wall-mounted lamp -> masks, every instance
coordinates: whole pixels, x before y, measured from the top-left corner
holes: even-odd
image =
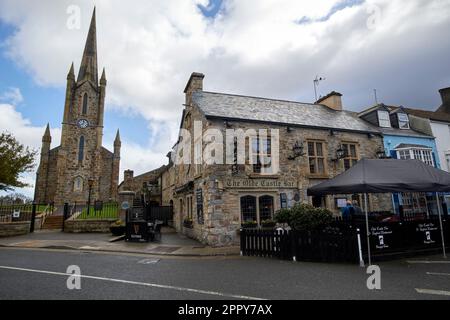
[[[367,135],[369,139],[371,139],[375,137],[376,136],[372,133],[368,133]]]
[[[330,130],[329,134],[330,132],[330,136],[334,136],[335,134],[336,133],[332,130]]]
[[[377,158],[380,159],[391,159],[391,157],[387,156],[384,150],[383,149],[379,149],[376,153]]]
[[[293,128],[288,126],[286,129],[288,133],[292,132],[293,130]]]
[[[227,128],[231,128],[232,126],[230,122],[226,121],[224,121],[224,126]]]
[[[296,141],[292,149],[293,155],[288,157],[289,160],[294,160],[297,158],[305,155],[304,151],[304,147],[303,143],[304,142],[300,143],[297,141]]]
[[[338,161],[346,157],[346,153],[347,153],[343,146],[341,144],[338,149],[336,151],[336,158],[331,160],[335,161]]]

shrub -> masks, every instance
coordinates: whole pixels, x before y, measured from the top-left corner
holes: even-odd
[[[316,230],[328,224],[332,221],[332,213],[328,209],[324,208],[316,208],[308,204],[295,204],[292,208],[288,209],[283,209],[277,212],[275,218],[277,222],[282,223],[286,223],[293,229],[302,231],[309,230]]]

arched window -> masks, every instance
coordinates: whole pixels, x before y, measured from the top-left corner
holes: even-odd
[[[74,180],[74,186],[73,188],[74,192],[79,192],[83,191],[83,181],[82,177],[76,177]]]
[[[274,198],[271,196],[265,195],[260,197],[259,198],[259,211],[260,221],[269,220],[273,218],[274,208]]]
[[[242,222],[248,222],[257,221],[257,216],[256,197],[252,196],[244,196],[240,198],[241,210],[241,216]]]
[[[84,136],[81,136],[79,142],[78,160],[79,163],[82,163],[84,158],[84,145],[85,143]]]
[[[87,114],[88,102],[88,97],[86,92],[83,97],[82,110],[82,114],[85,115]]]

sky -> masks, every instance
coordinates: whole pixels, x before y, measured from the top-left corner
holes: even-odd
[[[78,71],[93,7],[96,6],[99,68],[105,67],[108,81],[103,145],[112,151],[116,129],[120,129],[122,141],[121,174],[127,169],[133,169],[137,175],[167,163],[166,155],[176,140],[184,100],[183,89],[192,71],[205,73],[204,90],[314,103],[313,80],[318,76],[326,79],[319,83],[318,95],[325,95],[333,90],[343,93],[344,109],[359,111],[374,104],[374,89],[377,89],[378,102],[432,110],[441,105],[438,89],[450,86],[450,0],[318,0],[314,1],[292,0],[129,0],[39,0],[0,0],[0,131],[11,131],[21,142],[39,151],[46,123],[51,124],[52,148],[59,144],[67,73],[73,60]],[[22,176],[24,181],[34,185],[35,171]],[[32,187],[15,190],[33,196]]]

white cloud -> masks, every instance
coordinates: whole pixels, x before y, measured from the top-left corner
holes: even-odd
[[[41,127],[33,126],[30,120],[23,117],[21,113],[17,111],[15,106],[10,104],[0,104],[0,126],[2,132],[6,131],[13,134],[14,136],[20,143],[30,147],[38,152],[40,151],[42,136],[44,133],[46,127]],[[35,171],[32,172],[24,173],[20,180],[32,185],[30,187],[22,188],[18,188],[16,191],[24,194],[30,197],[33,197],[34,191]],[[61,132],[59,128],[51,128],[52,144],[54,146],[59,145]],[[35,162],[37,170],[37,165],[39,161],[39,153]]]
[[[14,105],[21,104],[19,103],[23,102],[23,97],[19,88],[11,87],[9,87],[4,93],[0,94],[0,102],[9,103],[10,103]]]
[[[204,17],[196,4],[209,5],[207,0],[179,0],[163,1],[135,0],[131,3],[117,0],[96,0],[99,66],[105,66],[108,80],[107,107],[139,114],[149,122],[149,129],[153,134],[146,147],[124,142],[124,149],[129,148],[141,161],[127,160],[124,152],[123,165],[150,170],[170,148],[175,140],[184,97],[182,91],[191,71],[205,72],[205,90],[291,99],[310,102],[314,96],[312,81],[318,73],[327,78],[319,87],[321,95],[333,90],[342,91],[347,108],[358,109],[373,103],[373,89],[378,88],[379,99],[387,103],[433,108],[440,104],[437,89],[449,85],[450,66],[447,62],[450,54],[450,38],[447,33],[450,28],[450,2],[443,0],[368,0],[361,4],[342,8],[342,3],[351,1],[332,0],[312,1],[284,0],[224,1],[224,7],[214,19]],[[72,61],[79,65],[94,2],[86,0],[68,0],[54,1],[0,0],[0,19],[16,27],[16,32],[3,44],[8,56],[30,73],[37,83],[44,86],[64,86],[66,74]],[[81,30],[70,30],[66,27],[68,6],[73,4],[81,6]],[[375,5],[381,12],[374,29],[368,28],[367,23],[374,16],[369,9]],[[327,17],[338,4],[342,9]],[[307,16],[311,23],[297,23]]]

